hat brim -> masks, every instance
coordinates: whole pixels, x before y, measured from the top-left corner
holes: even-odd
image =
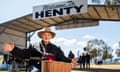
[[[57,33],[55,33],[51,31],[41,31],[37,33],[39,34],[38,35],[41,39],[44,32],[45,33],[49,33],[53,36],[51,37],[54,38],[56,34]]]

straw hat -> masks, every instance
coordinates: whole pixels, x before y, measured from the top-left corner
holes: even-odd
[[[51,37],[54,38],[56,34],[54,31],[53,33],[49,27],[45,27],[44,29],[43,27],[43,30],[39,32],[38,31],[38,35],[41,39],[42,38],[42,34],[45,33],[49,33],[53,36]]]

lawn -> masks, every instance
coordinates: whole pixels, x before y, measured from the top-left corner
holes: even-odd
[[[0,69],[0,72],[10,72],[8,70]],[[25,72],[25,68],[21,68],[20,71],[23,72],[21,71]],[[14,72],[16,72],[15,70]]]

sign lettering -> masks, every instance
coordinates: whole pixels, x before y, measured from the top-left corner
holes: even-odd
[[[87,12],[87,0],[70,0],[70,1],[58,3],[53,4],[49,5],[39,6],[35,6],[33,9],[33,19],[38,19],[52,17],[66,15],[74,14]]]

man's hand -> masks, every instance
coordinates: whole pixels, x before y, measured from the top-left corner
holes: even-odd
[[[71,65],[72,63],[72,68],[75,68],[76,64],[77,66],[77,61],[74,57],[72,60],[72,61]]]
[[[15,48],[14,43],[8,44],[10,43],[4,43],[3,46],[3,50],[6,52],[11,52],[14,48],[14,46]]]

